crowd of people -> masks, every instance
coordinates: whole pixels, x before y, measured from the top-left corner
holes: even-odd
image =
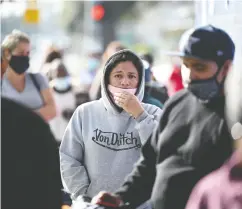
[[[20,31],[14,31],[5,37],[1,46],[2,53],[1,57],[2,149],[2,209],[55,209],[66,208],[81,209],[102,208],[177,209],[242,209],[242,94],[235,95],[232,102],[231,95],[242,90],[242,72],[232,75],[240,69],[233,66],[236,46],[231,38],[224,30],[210,25],[191,29],[182,39],[182,46],[176,56],[180,57],[182,62],[181,66],[175,66],[167,87],[161,86],[152,73],[153,59],[152,54],[137,54],[119,42],[115,41],[109,44],[101,60],[92,56],[96,61],[87,65],[92,69],[93,81],[87,93],[89,101],[82,104],[77,104],[71,76],[63,60],[64,53],[54,47],[49,51],[39,73],[30,73],[29,68],[31,41],[28,35]]]

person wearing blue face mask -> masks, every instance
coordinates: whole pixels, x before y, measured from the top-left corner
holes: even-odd
[[[54,87],[55,91],[68,91],[71,87],[71,81],[69,76],[67,76],[63,77],[55,78],[54,84],[55,83]]]
[[[224,82],[226,78],[234,57],[235,49],[234,43],[228,34],[224,31],[211,25],[206,25],[193,30],[186,40],[181,52],[179,53],[188,72],[188,84],[186,88],[178,92],[174,95],[165,103],[159,124],[153,134],[143,146],[142,151],[142,155],[133,171],[126,179],[122,187],[112,194],[105,192],[100,193],[92,199],[92,204],[107,205],[110,203],[115,207],[127,205],[130,208],[135,208],[149,199],[153,209],[184,209],[193,188],[200,179],[209,173],[220,167],[231,154],[233,149],[233,141],[227,123],[225,113],[225,100],[228,95],[224,95]]]
[[[96,74],[96,72],[100,66],[101,62],[100,64],[100,59],[96,58],[98,57],[90,56],[88,59],[88,67],[87,67],[89,72],[92,76],[93,78]]]

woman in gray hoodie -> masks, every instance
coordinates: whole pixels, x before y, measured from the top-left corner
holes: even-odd
[[[158,120],[162,110],[153,105],[142,103],[144,92],[144,68],[142,62],[137,55],[129,50],[121,50],[109,58],[104,67],[102,82],[102,99],[80,105],[74,113],[66,129],[60,148],[60,166],[62,179],[65,190],[70,193],[73,200],[80,196],[87,196],[91,198],[100,191],[104,190],[110,192],[115,191],[122,183],[126,175],[131,172],[134,164],[139,158],[141,147],[151,134],[156,126]]]

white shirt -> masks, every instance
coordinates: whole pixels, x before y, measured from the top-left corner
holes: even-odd
[[[49,124],[54,135],[56,139],[56,140],[61,141],[69,121],[65,119],[62,115],[62,112],[66,109],[70,109],[74,111],[76,106],[76,101],[74,92],[72,91],[71,90],[65,93],[59,93],[54,90],[53,91],[53,96],[56,104],[57,112],[57,116],[49,122]]]

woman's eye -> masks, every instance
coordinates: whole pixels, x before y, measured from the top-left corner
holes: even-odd
[[[129,78],[131,79],[136,78],[134,75],[130,75]]]
[[[116,78],[121,78],[123,76],[119,75],[115,75]]]

